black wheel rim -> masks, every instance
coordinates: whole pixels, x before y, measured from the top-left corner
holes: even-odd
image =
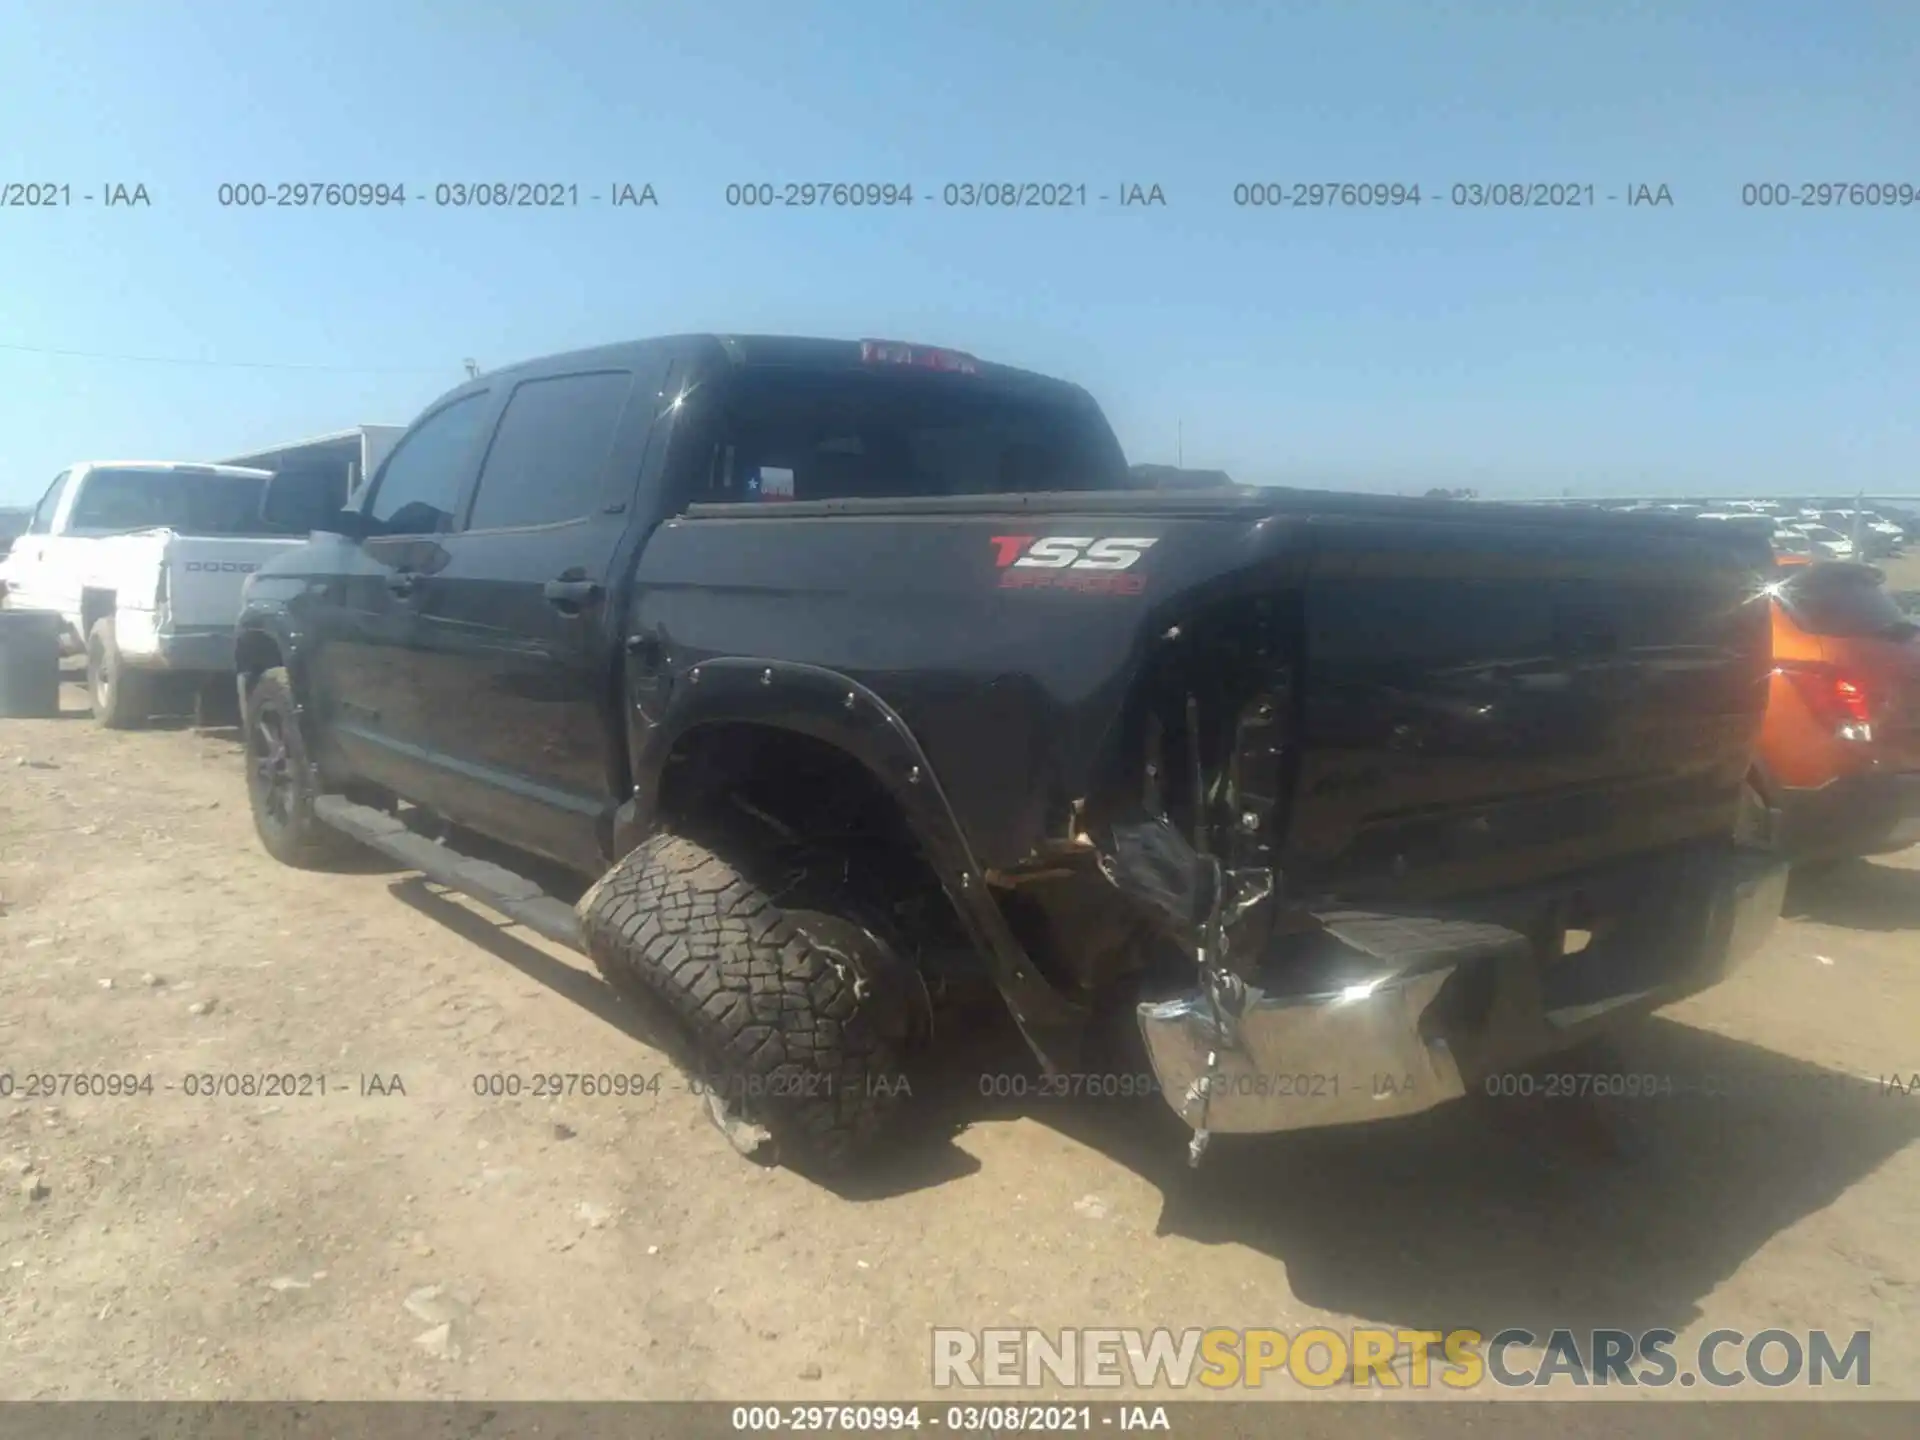
[[[277,711],[268,709],[259,714],[252,729],[249,749],[252,780],[262,816],[277,827],[285,827],[292,822],[295,799],[295,771],[284,728],[284,721]]]

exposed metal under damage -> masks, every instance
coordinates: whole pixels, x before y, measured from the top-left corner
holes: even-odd
[[[1575,1034],[1622,1011],[1653,1006],[1710,983],[1757,949],[1781,905],[1786,872],[1766,849],[1702,843],[1564,885],[1538,884],[1471,903],[1355,910],[1328,896],[1288,893],[1275,838],[1283,829],[1294,678],[1271,612],[1208,630],[1239,648],[1238,663],[1223,665],[1218,642],[1186,646],[1179,626],[1160,637],[1179,660],[1143,685],[1138,800],[1133,814],[1098,825],[1097,870],[1192,958],[1191,984],[1135,1007],[1147,1053],[1166,1102],[1193,1131],[1188,1160],[1197,1166],[1214,1132],[1255,1134],[1413,1115],[1463,1096],[1495,1068],[1564,1049]],[[1237,689],[1174,690],[1167,682],[1197,675],[1243,677]]]

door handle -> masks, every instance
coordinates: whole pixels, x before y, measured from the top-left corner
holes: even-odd
[[[544,598],[562,613],[575,614],[583,607],[598,600],[604,591],[599,583],[590,580],[558,579],[546,582],[543,587]]]
[[[389,591],[395,596],[403,598],[412,595],[417,577],[411,571],[396,571],[388,574],[385,583]]]

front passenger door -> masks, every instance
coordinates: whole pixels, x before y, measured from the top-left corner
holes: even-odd
[[[422,761],[430,718],[414,650],[418,638],[414,607],[421,580],[445,565],[443,542],[463,504],[474,470],[477,449],[496,406],[489,389],[461,393],[416,422],[389,455],[363,506],[375,533],[359,542],[342,539],[328,603],[315,611],[311,655],[311,695],[324,720],[317,730],[329,743],[328,762],[418,803],[430,804],[431,771]]]

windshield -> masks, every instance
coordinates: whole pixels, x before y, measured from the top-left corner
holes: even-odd
[[[167,470],[105,469],[89,471],[68,520],[69,532],[98,534],[167,527],[183,534],[208,536],[282,534],[287,532],[262,520],[259,515],[265,478]]]
[[[1809,538],[1829,543],[1842,541],[1846,538],[1837,532],[1824,526],[1814,525],[1801,526],[1801,533]]]
[[[1904,639],[1920,631],[1903,613],[1882,586],[1882,576],[1872,569],[1843,567],[1834,569],[1816,565],[1798,571],[1782,583],[1780,598],[1796,624],[1808,634],[1836,638],[1873,638]]]
[[[1094,402],[1073,391],[991,385],[948,375],[893,374],[768,368],[741,372],[716,399],[720,412],[717,429],[706,432],[714,448],[694,499],[709,503],[965,495],[1128,488],[1126,458]]]

